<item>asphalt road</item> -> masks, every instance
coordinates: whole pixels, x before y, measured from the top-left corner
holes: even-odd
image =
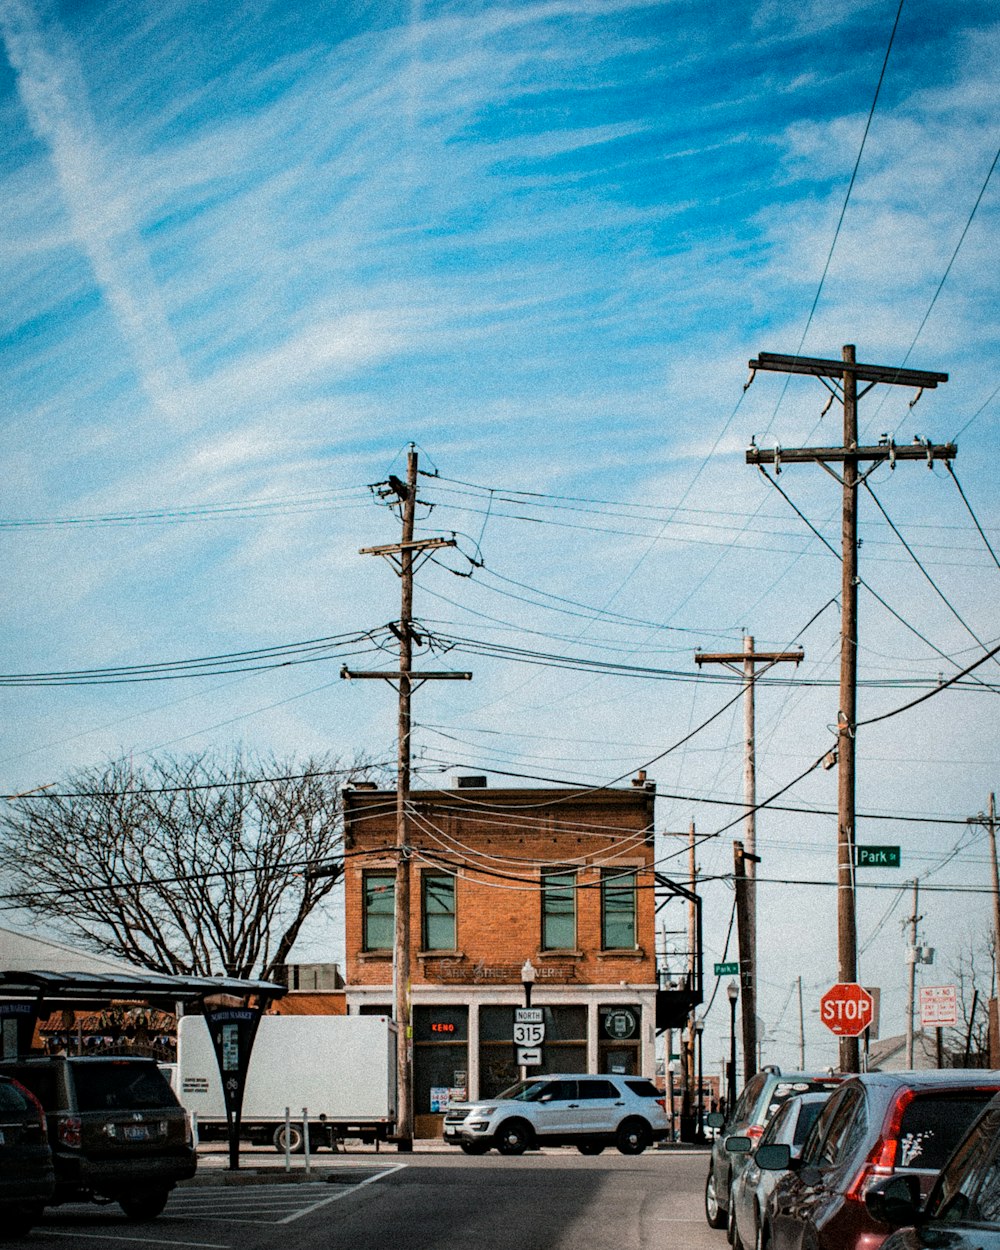
[[[299,1159],[296,1180],[290,1183],[269,1159],[271,1173],[243,1173],[237,1185],[220,1168],[202,1167],[196,1184],[178,1187],[160,1219],[146,1224],[128,1224],[117,1207],[67,1206],[49,1209],[23,1245],[38,1250],[147,1247],[225,1250],[328,1250],[332,1247],[371,1250],[726,1250],[725,1235],[708,1229],[702,1213],[702,1192],[707,1164],[705,1152],[664,1150],[626,1158],[612,1151],[591,1159],[567,1149],[548,1149],[514,1159],[493,1154],[475,1159],[447,1151],[317,1156],[310,1179],[303,1178]]]

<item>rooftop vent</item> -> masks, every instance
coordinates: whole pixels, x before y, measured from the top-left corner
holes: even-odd
[[[453,778],[453,784],[454,788],[487,788],[487,777],[483,775],[460,775]]]

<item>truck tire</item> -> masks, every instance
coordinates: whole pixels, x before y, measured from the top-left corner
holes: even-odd
[[[165,1185],[136,1191],[127,1195],[120,1195],[118,1202],[128,1220],[134,1222],[144,1222],[157,1218],[167,1204],[170,1190]]]
[[[295,1154],[304,1153],[304,1136],[301,1124],[292,1121],[289,1126],[288,1140],[290,1153]],[[285,1124],[280,1124],[273,1134],[273,1142],[276,1150],[280,1153],[285,1153]],[[314,1136],[310,1133],[310,1143],[311,1149],[315,1148]]]
[[[650,1127],[646,1121],[638,1117],[631,1117],[622,1122],[618,1129],[616,1136],[616,1146],[620,1153],[627,1155],[637,1155],[643,1153],[652,1140],[652,1133]]]
[[[530,1125],[523,1120],[513,1119],[502,1124],[495,1136],[495,1144],[500,1154],[508,1156],[521,1155],[533,1144],[533,1135]]]

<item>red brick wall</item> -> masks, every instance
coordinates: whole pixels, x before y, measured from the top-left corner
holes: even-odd
[[[466,791],[415,792],[416,811],[408,835],[415,852],[411,862],[411,924],[414,984],[520,984],[520,965],[529,958],[538,970],[538,984],[655,983],[652,813],[654,794],[643,788],[580,793],[567,801],[566,791],[475,791],[472,800]],[[362,875],[366,868],[395,868],[395,795],[388,792],[347,791],[346,908],[346,968],[348,985],[387,985],[391,979],[390,958],[362,954]],[[577,869],[577,941],[575,954],[541,951],[541,904],[538,865],[530,860]],[[637,951],[602,954],[600,869],[618,864],[640,869],[637,897]],[[456,887],[457,934],[455,955],[421,959],[421,872],[460,869]]]

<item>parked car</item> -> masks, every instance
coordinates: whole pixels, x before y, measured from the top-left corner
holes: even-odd
[[[55,1173],[55,1188],[50,1203],[92,1199],[117,1201],[130,1220],[152,1219],[162,1211],[175,1184],[194,1175],[196,1162],[187,1116],[153,1059],[80,1056],[31,1059],[0,1062],[0,1074],[11,1077],[31,1091],[44,1108]]]
[[[51,1199],[54,1189],[54,1173],[51,1150],[48,1143],[44,1110],[36,1098],[23,1086],[9,1077],[0,1076],[0,1236],[25,1236],[37,1220],[45,1203]]]
[[[733,1154],[745,1153],[750,1156],[733,1186],[729,1206],[728,1229],[731,1243],[739,1250],[757,1246],[762,1213],[766,1207],[767,1201],[781,1173],[761,1169],[752,1153],[754,1145],[750,1137],[741,1135],[729,1138],[727,1149]],[[799,1157],[806,1138],[832,1091],[821,1091],[794,1096],[783,1103],[771,1119],[760,1139],[760,1146],[783,1143],[789,1147],[791,1160]]]
[[[835,1089],[843,1078],[829,1073],[783,1072],[777,1067],[766,1067],[750,1079],[731,1109],[724,1114],[712,1112],[708,1122],[719,1130],[711,1152],[705,1190],[705,1215],[710,1228],[726,1228],[728,1221],[730,1195],[734,1184],[747,1159],[746,1153],[734,1154],[727,1149],[727,1141],[734,1136],[747,1136],[756,1147],[772,1115],[783,1103],[795,1095]]]
[[[947,1158],[979,1112],[1000,1089],[1000,1073],[940,1070],[924,1072],[870,1073],[848,1079],[824,1107],[805,1142],[799,1159],[792,1159],[789,1146],[777,1144],[757,1149],[756,1160],[761,1169],[782,1171],[763,1214],[761,1244],[773,1250],[877,1250],[891,1229],[874,1217],[865,1202],[867,1191],[878,1178],[909,1174],[925,1196]]]
[[[523,1080],[491,1100],[449,1105],[443,1125],[444,1141],[457,1145],[468,1154],[484,1154],[494,1145],[502,1155],[517,1155],[532,1147],[544,1145],[575,1145],[583,1155],[598,1155],[611,1143],[623,1154],[640,1154],[653,1142],[667,1138],[670,1129],[665,1095],[646,1078],[611,1075],[592,1076],[555,1074]]]
[[[933,1187],[925,1205],[921,1207],[919,1187],[910,1176],[896,1176],[872,1185],[866,1197],[866,1204],[874,1218],[889,1225],[914,1225],[894,1232],[883,1242],[882,1250],[924,1250],[929,1247],[946,1247],[950,1250],[1000,1250],[1000,1096],[990,1102],[946,1163]]]

